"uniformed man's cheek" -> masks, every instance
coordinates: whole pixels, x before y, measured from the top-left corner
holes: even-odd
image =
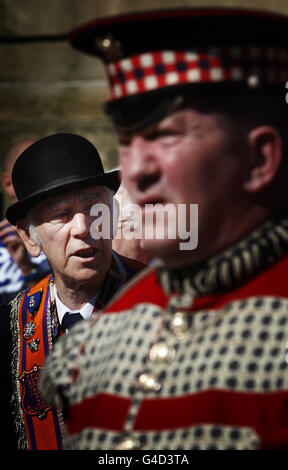
[[[166,184],[164,185],[165,191],[165,198],[176,203],[180,203],[187,193],[193,192],[194,185],[193,183],[194,179],[193,172],[190,167],[187,167],[185,171],[179,171],[179,169],[175,168],[174,171],[172,170],[163,174],[163,181],[166,180]]]

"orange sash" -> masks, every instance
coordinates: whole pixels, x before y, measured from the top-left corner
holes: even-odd
[[[42,280],[30,289],[18,295],[11,303],[11,323],[13,350],[12,371],[15,391],[12,398],[14,407],[15,423],[18,434],[19,449],[44,450],[56,450],[63,448],[64,423],[61,410],[51,407],[44,401],[39,392],[38,383],[41,370],[46,357],[50,352],[56,339],[61,334],[55,305],[51,305],[51,297],[50,292],[52,279],[51,275]],[[103,283],[93,311],[103,308],[122,286],[126,282],[138,271],[145,266],[141,263],[137,263],[114,252],[111,267]]]
[[[18,362],[17,374],[18,384],[17,388],[19,401],[18,420],[22,413],[26,434],[26,448],[33,450],[54,450],[61,449],[62,445],[64,425],[61,411],[51,407],[41,397],[38,387],[39,376],[46,356],[51,350],[54,341],[58,335],[59,329],[58,320],[55,313],[55,308],[51,308],[50,291],[50,284],[51,276],[48,276],[22,295],[19,311]],[[22,430],[22,447],[25,440]]]

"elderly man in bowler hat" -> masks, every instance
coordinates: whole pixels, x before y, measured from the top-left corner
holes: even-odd
[[[48,259],[52,273],[31,288],[21,292],[11,303],[1,309],[0,315],[2,352],[5,356],[5,368],[2,378],[1,392],[6,434],[1,441],[4,448],[35,449],[61,449],[63,436],[63,415],[60,409],[53,408],[41,398],[38,388],[39,374],[45,358],[52,348],[58,337],[66,333],[77,322],[82,319],[88,320],[112,298],[118,289],[144,265],[119,255],[112,248],[112,237],[92,238],[91,225],[95,219],[90,210],[98,204],[109,206],[111,215],[113,195],[119,186],[118,171],[105,172],[98,151],[87,139],[74,134],[54,134],[35,142],[18,157],[12,172],[13,183],[18,200],[8,208],[6,215],[10,223],[17,226],[18,231],[29,253],[36,258],[43,251]],[[9,404],[12,396],[12,410]]]
[[[80,449],[288,449],[288,371],[286,346],[288,339],[288,264],[287,125],[288,109],[285,100],[285,84],[288,79],[288,17],[263,11],[202,8],[148,12],[96,20],[71,33],[71,42],[76,48],[101,58],[106,65],[112,95],[105,108],[113,120],[120,144],[120,160],[123,178],[132,200],[141,207],[145,227],[153,222],[151,205],[155,205],[155,216],[164,207],[186,208],[186,225],[197,226],[192,207],[198,204],[198,245],[196,235],[191,246],[178,230],[174,238],[164,235],[163,240],[147,236],[142,242],[145,249],[161,259],[131,282],[122,294],[88,325],[83,324],[58,342],[43,371],[40,388],[48,402],[65,406],[68,412],[66,448]]]

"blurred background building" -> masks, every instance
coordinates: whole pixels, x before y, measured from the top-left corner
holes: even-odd
[[[55,132],[74,132],[85,136],[95,144],[100,152],[106,170],[117,165],[116,141],[110,124],[102,109],[102,104],[109,95],[105,77],[104,68],[100,62],[94,58],[72,49],[65,38],[70,31],[81,24],[96,18],[127,12],[139,11],[149,9],[192,6],[227,6],[250,7],[288,14],[288,0],[136,0],[0,0],[0,163],[7,150],[17,141],[29,138],[36,139]]]

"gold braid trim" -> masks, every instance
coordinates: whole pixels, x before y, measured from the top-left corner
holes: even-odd
[[[10,324],[12,336],[12,359],[11,363],[12,379],[12,388],[13,390],[11,399],[15,429],[18,439],[18,450],[28,450],[28,443],[21,402],[20,386],[18,378],[18,374],[20,362],[20,340],[19,317],[19,311],[22,299],[25,291],[21,291],[9,304],[11,308],[10,313]]]

